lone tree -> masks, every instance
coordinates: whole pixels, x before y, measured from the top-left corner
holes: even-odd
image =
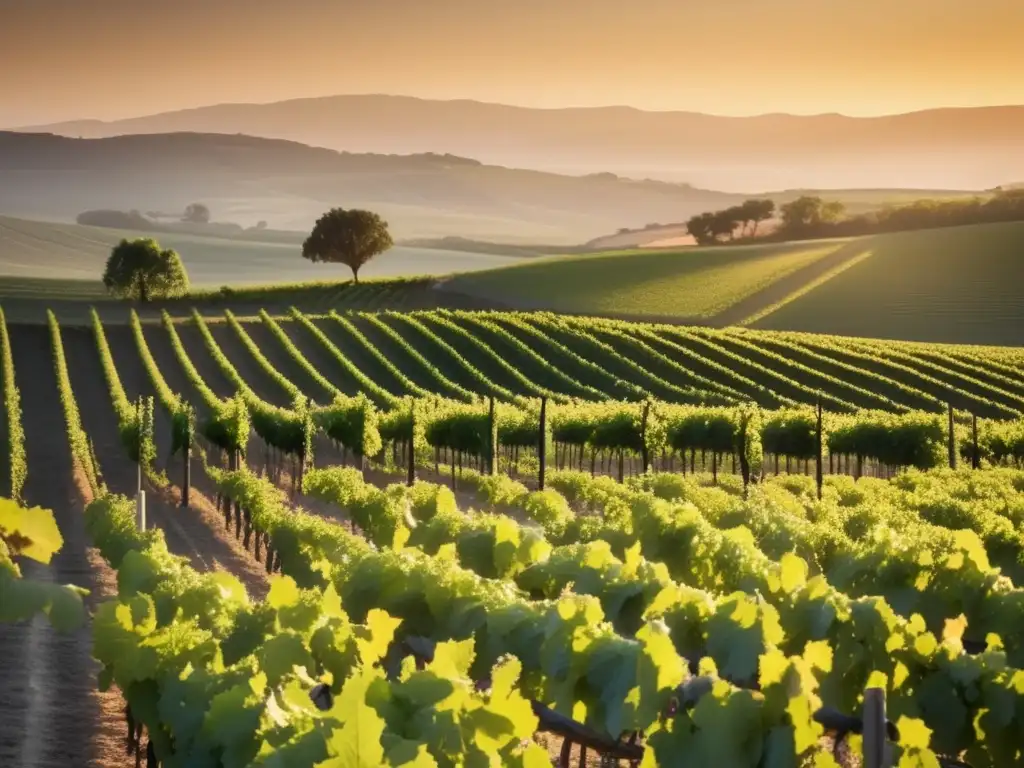
[[[354,283],[358,283],[358,270],[375,256],[391,248],[393,244],[386,222],[378,214],[364,210],[335,208],[320,216],[310,235],[304,242],[302,256],[314,262],[342,263],[352,270]]]
[[[178,254],[172,249],[163,250],[155,240],[150,238],[141,238],[133,240],[123,240],[113,248],[107,263],[102,280],[108,290],[118,296],[145,302],[154,298],[171,298],[187,294],[189,286],[187,274]]]
[[[210,211],[208,207],[201,203],[192,203],[187,206],[182,218],[183,222],[202,224],[208,224],[210,221]]]

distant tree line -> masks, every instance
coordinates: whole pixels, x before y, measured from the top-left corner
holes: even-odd
[[[760,235],[761,240],[789,240],[855,236],[996,222],[1024,221],[1024,189],[997,189],[990,196],[953,199],[924,199],[901,205],[890,205],[871,212],[848,216],[842,202],[825,200],[819,196],[802,196],[778,207],[778,225],[772,232]],[[775,217],[775,204],[770,200],[752,200],[720,211],[703,213],[693,217],[687,222],[687,230],[699,245],[707,245],[735,241],[737,236],[748,239],[758,237],[757,224]]]
[[[147,232],[206,234],[221,237],[233,237],[257,233],[264,233],[269,230],[266,220],[261,220],[254,227],[246,228],[234,222],[215,222],[211,220],[210,209],[203,203],[190,203],[181,213],[164,213],[157,211],[149,211],[143,213],[135,209],[129,211],[110,209],[98,209],[85,211],[76,217],[77,223],[81,225]],[[289,233],[288,242],[295,240],[294,233]]]
[[[741,204],[714,212],[707,212],[691,217],[687,223],[687,230],[700,245],[708,245],[721,242],[723,238],[734,241],[737,231],[744,237],[756,237],[759,224],[772,218],[775,212],[775,202],[769,199],[749,199]]]

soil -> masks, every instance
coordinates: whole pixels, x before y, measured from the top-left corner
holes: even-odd
[[[273,366],[316,403],[327,404],[333,400],[333,393],[327,390],[319,383],[293,359],[285,348],[269,329],[261,322],[246,323],[246,330],[250,337]]]
[[[233,385],[221,371],[216,361],[206,347],[200,331],[192,322],[175,324],[175,329],[190,360],[209,388],[220,398],[228,398],[234,396],[236,389]],[[155,329],[160,333],[167,334],[166,329]],[[158,360],[163,372],[164,361]],[[180,368],[180,364],[174,359],[174,365]]]
[[[257,396],[266,402],[281,407],[291,407],[292,398],[260,365],[243,343],[235,330],[226,323],[208,323],[208,328],[221,350],[242,378]]]
[[[188,508],[180,507],[183,460],[181,456],[170,456],[170,419],[157,402],[155,412],[158,451],[157,470],[164,471],[170,481],[164,488],[147,482],[147,515],[149,523],[164,530],[169,549],[174,553],[190,556],[195,568],[200,571],[221,568],[238,576],[253,599],[261,599],[267,588],[266,575],[231,535],[223,533],[223,521],[212,500],[214,492],[202,473],[201,462],[194,456],[191,461],[192,484]],[[156,396],[129,328],[108,326],[105,331],[122,383],[129,398]],[[120,466],[128,464],[123,453],[105,460],[101,457],[101,467],[113,461]],[[134,467],[129,466],[129,472],[134,473]],[[160,370],[166,376],[165,367]]]
[[[29,622],[0,627],[0,765],[22,768],[66,768],[71,765],[110,768],[129,764],[124,742],[123,705],[117,691],[97,692],[98,663],[91,657],[91,626],[87,624],[72,634],[58,635],[43,616]],[[84,504],[76,482],[50,349],[49,333],[46,326],[10,326],[17,382],[21,392],[29,469],[24,494],[27,505],[52,509],[65,543],[48,566],[26,563],[22,570],[27,577],[80,586],[90,591],[85,603],[91,611],[102,600],[117,592],[113,573],[89,545],[82,515]]]
[[[98,692],[99,664],[91,657],[91,625],[65,636],[53,631],[44,616],[28,622],[0,627],[0,766],[21,768],[116,767],[135,765],[135,757],[125,749],[124,701],[116,689]],[[56,583],[73,583],[90,591],[85,603],[91,612],[101,601],[116,596],[116,576],[87,539],[82,512],[91,495],[87,485],[72,463],[46,326],[10,326],[17,382],[21,392],[29,469],[24,495],[27,505],[52,509],[65,543],[49,566],[22,562],[24,576]],[[174,482],[165,485],[146,480],[148,524],[163,529],[170,551],[188,558],[193,567],[204,572],[218,567],[237,575],[255,600],[262,600],[268,588],[265,572],[230,534],[223,533],[224,522],[207,493],[198,460],[193,460],[193,476],[199,483],[192,490],[189,509],[179,507],[180,489]],[[134,495],[138,480],[136,467],[124,453],[97,349],[90,328],[63,328],[62,336],[73,388],[85,429],[93,443],[103,478],[111,491]],[[108,325],[107,336],[127,397],[154,394],[128,327]],[[158,445],[163,446],[157,468],[181,475],[181,458],[169,458],[170,420],[158,407],[155,416]]]
[[[361,390],[361,386],[356,379],[352,376],[308,329],[303,327],[297,322],[289,320],[280,320],[279,325],[302,355],[332,384],[340,391],[347,395],[357,395]]]

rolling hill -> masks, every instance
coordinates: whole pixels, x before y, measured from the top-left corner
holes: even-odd
[[[519,309],[540,309],[568,313],[605,315],[666,322],[705,322],[789,275],[798,274],[836,253],[845,254],[844,240],[668,250],[628,250],[586,255],[541,258],[455,277],[445,282],[444,288]]]
[[[747,117],[725,117],[689,112],[649,112],[627,107],[536,109],[463,100],[439,101],[388,95],[342,95],[262,104],[222,104],[110,122],[84,120],[19,129],[90,138],[147,133],[192,132],[257,135],[353,152],[404,153],[439,152],[478,158],[486,163],[578,174],[609,171],[633,177],[685,181],[705,187],[735,190],[860,187],[987,188],[1024,176],[1024,106],[937,109],[905,114],[865,118],[829,114],[806,116],[772,114]],[[954,156],[957,162],[936,162]]]
[[[181,256],[194,288],[216,289],[224,285],[259,285],[319,280],[349,280],[352,274],[342,265],[315,264],[301,258],[301,247],[295,244],[238,240],[186,234],[152,234],[133,231],[36,221],[0,216],[0,276],[20,278],[51,278],[91,283],[99,290],[99,280],[112,247],[123,238],[155,236],[164,247],[174,248]],[[396,246],[367,265],[360,274],[368,278],[396,277],[469,271],[512,263],[516,258],[497,255]]]
[[[653,220],[679,220],[700,211],[736,203],[741,196],[656,181],[635,181],[608,174],[579,177],[485,165],[475,160],[445,155],[354,155],[283,141],[240,136],[196,134],[145,135],[98,139],[73,139],[52,135],[0,133],[0,213],[33,218],[73,220],[83,210],[102,208],[176,211],[197,200],[207,203],[216,218],[250,225],[265,219],[271,228],[306,230],[327,207],[368,207],[386,216],[397,239],[455,236],[504,242],[576,245],[620,226],[642,226]]]
[[[739,325],[761,329],[928,342],[1003,345],[1024,345],[1024,291],[1020,279],[1024,249],[1024,223],[1000,223],[890,234],[844,240],[669,250],[630,250],[595,255],[537,259],[455,277],[444,284],[446,288],[508,307],[721,327]]]
[[[865,252],[870,254],[822,283],[797,294],[752,324],[755,328],[935,342],[1014,345],[1024,344],[1024,285],[1020,279],[1024,271],[1024,223],[1005,223],[891,234],[863,240]]]

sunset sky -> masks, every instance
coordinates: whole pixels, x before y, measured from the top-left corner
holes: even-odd
[[[1024,0],[481,0],[10,0],[0,0],[0,127],[88,117],[111,119],[220,102],[257,102],[342,93],[392,93],[434,98],[466,98],[543,107],[625,104],[653,110],[687,110],[736,115],[770,112],[880,114],[934,107],[1024,103]]]

